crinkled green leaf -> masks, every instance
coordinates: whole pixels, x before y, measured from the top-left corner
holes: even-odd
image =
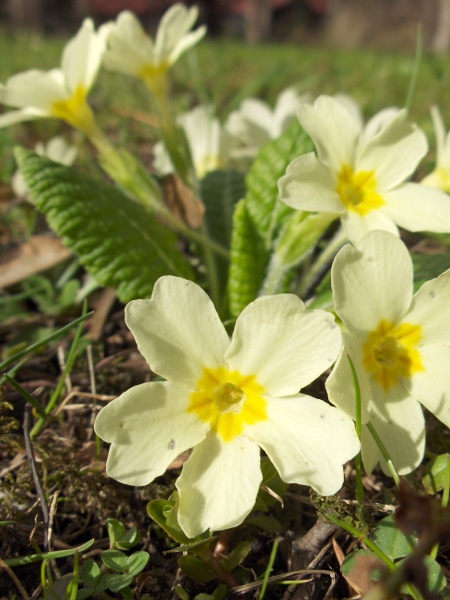
[[[435,494],[440,491],[443,490],[450,476],[450,454],[446,453],[447,454],[442,454],[429,461],[427,465],[426,464],[425,474],[422,480],[425,490],[429,494]]]
[[[414,286],[416,290],[426,282],[437,277],[450,268],[450,251],[445,253],[429,254],[419,254],[413,253],[411,256],[413,262],[414,272]]]
[[[205,206],[205,225],[210,238],[228,250],[231,244],[233,215],[237,202],[245,196],[245,179],[243,174],[235,170],[217,170],[207,174],[200,184],[202,200]],[[228,280],[229,262],[225,257],[214,255],[221,296],[226,300],[226,288]],[[225,306],[217,306],[218,312],[225,312]]]
[[[236,208],[233,219],[233,235],[231,245],[231,262],[228,288],[229,296],[230,311],[233,316],[238,316],[245,307],[256,298],[264,280],[269,258],[269,254],[265,247],[262,239],[258,234],[247,210],[247,205],[245,201],[240,201]]]
[[[154,282],[162,275],[173,274],[193,280],[192,269],[177,246],[177,236],[139,205],[113,186],[91,179],[71,168],[53,162],[22,148],[17,148],[16,156],[25,180],[31,191],[33,202],[46,216],[50,226],[63,240],[64,244],[78,255],[82,263],[101,285],[115,287],[119,298],[124,302],[150,296]]]
[[[245,198],[248,212],[258,232],[264,241],[266,249],[270,249],[272,241],[277,235],[279,227],[288,214],[292,214],[293,210],[279,200],[278,189],[278,181],[284,174],[288,165],[297,157],[314,149],[313,144],[296,119],[291,125],[288,130],[275,140],[270,142],[263,147],[254,162],[246,179],[247,193]]]
[[[411,553],[412,549],[412,544],[416,540],[411,536],[407,536],[400,531],[395,522],[394,515],[389,515],[380,521],[380,522],[375,529],[373,540],[381,551],[382,550],[391,560],[393,560],[404,557]]]

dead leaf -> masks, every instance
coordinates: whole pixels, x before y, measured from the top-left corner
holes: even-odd
[[[42,272],[58,264],[72,255],[71,251],[63,245],[60,239],[47,235],[36,235],[31,238],[29,242],[24,243],[0,257],[0,289],[7,287],[20,282],[32,275]]]
[[[162,182],[164,195],[167,203],[173,213],[182,219],[191,227],[195,229],[201,226],[205,210],[204,204],[197,198],[192,190],[176,174],[170,174],[163,177]]]

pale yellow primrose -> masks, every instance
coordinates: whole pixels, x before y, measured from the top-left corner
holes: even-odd
[[[425,425],[421,403],[446,425],[450,426],[450,270],[423,285],[413,296],[413,267],[409,252],[401,240],[387,232],[375,231],[368,234],[357,248],[347,245],[338,253],[332,267],[332,283],[335,309],[348,331],[344,336],[344,347],[342,353],[326,383],[327,391],[331,402],[355,419],[355,399],[351,372],[347,355],[353,360],[361,388],[363,424],[372,423],[391,456],[395,467],[401,475],[409,473],[419,465],[424,455],[425,441]],[[387,465],[367,428],[363,425],[362,440],[362,456],[365,468],[370,473],[379,462],[385,473],[390,474]]]
[[[394,111],[377,120],[376,127],[370,126],[370,130],[363,128],[359,116],[343,102],[338,99],[321,95],[313,104],[301,102],[298,109],[298,120],[315,143],[317,155],[310,153],[297,158],[288,166],[285,176],[279,180],[280,199],[293,208],[307,211],[335,213],[341,220],[347,238],[356,244],[371,230],[385,230],[398,235],[397,225],[411,231],[450,232],[450,197],[439,190],[415,183],[405,182],[412,174],[427,150],[427,141],[423,131],[408,122],[406,110]]]
[[[207,173],[225,167],[229,161],[232,149],[237,144],[228,132],[222,127],[218,118],[213,115],[212,107],[201,105],[189,111],[178,116],[177,121],[184,131],[188,142],[197,178],[201,181]],[[153,148],[155,169],[163,176],[175,170],[163,142],[157,142]]]
[[[253,508],[262,477],[260,467],[260,447],[265,451],[285,481],[309,485],[325,496],[337,492],[343,483],[343,464],[359,451],[359,443],[351,419],[339,410],[298,391],[332,365],[341,347],[341,334],[331,314],[320,310],[306,310],[300,299],[290,294],[262,297],[247,306],[238,318],[231,341],[210,299],[201,288],[192,282],[171,276],[158,279],[151,300],[134,300],[126,306],[126,322],[135,337],[139,349],[153,371],[168,381],[147,383],[131,388],[100,411],[95,423],[96,433],[111,445],[106,469],[111,477],[131,485],[146,485],[163,473],[178,454],[195,447],[176,484],[180,495],[179,522],[184,532],[192,538],[208,529],[219,530],[237,526]]]
[[[437,188],[448,193],[450,192],[450,133],[446,133],[444,123],[440,112],[437,106],[432,106],[431,113],[434,127],[436,142],[436,166],[434,170],[422,180],[421,184]]]
[[[95,128],[93,113],[87,102],[87,96],[96,78],[106,44],[109,27],[103,26],[96,33],[91,19],[85,19],[82,26],[74,38],[69,41],[64,50],[60,67],[49,71],[31,70],[17,74],[8,79],[6,85],[0,85],[0,103],[20,109],[8,112],[0,116],[0,127],[8,126],[19,122],[41,118],[56,118],[61,119],[90,136]]]
[[[154,41],[146,34],[136,16],[129,11],[124,11],[119,14],[111,30],[108,42],[108,49],[104,57],[105,68],[131,76],[143,79],[151,90],[157,97],[164,96],[166,91],[166,73],[184,52],[196,44],[206,34],[206,27],[202,26],[194,31],[190,31],[198,16],[198,7],[194,6],[188,9],[183,4],[177,3],[170,8],[163,16],[159,25]]]

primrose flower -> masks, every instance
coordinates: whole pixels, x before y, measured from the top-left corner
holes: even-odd
[[[233,139],[221,126],[219,119],[213,117],[211,108],[207,106],[199,106],[179,116],[177,120],[184,131],[189,145],[196,174],[198,179],[203,179],[208,172],[222,168],[227,164],[233,144]],[[163,143],[159,141],[154,147],[154,166],[159,173],[165,175],[174,171],[172,163]]]
[[[423,285],[413,297],[413,266],[408,250],[400,239],[386,232],[375,231],[368,234],[357,248],[347,245],[336,256],[331,272],[335,309],[349,333],[344,333],[344,349],[326,384],[330,401],[355,419],[355,393],[347,354],[351,357],[359,380],[362,402],[362,424],[371,423],[387,449],[398,472],[404,474],[413,471],[423,459],[425,440],[425,426],[421,403],[450,428],[450,270]],[[386,463],[366,426],[362,428],[362,459],[369,474],[379,461],[385,473],[390,474]]]
[[[370,126],[370,131],[364,130],[356,114],[337,99],[323,95],[312,104],[304,102],[299,104],[298,115],[301,124],[316,144],[317,155],[309,153],[296,159],[288,166],[285,176],[279,180],[280,199],[290,206],[299,210],[335,213],[341,219],[344,232],[350,241],[358,243],[368,231],[375,229],[385,230],[398,235],[397,225],[411,231],[421,231],[450,232],[450,198],[439,190],[405,181],[412,173],[427,150],[427,141],[423,132],[408,122],[406,110],[401,110],[384,116]]]
[[[196,44],[206,34],[206,27],[202,26],[194,31],[190,32],[198,16],[198,7],[194,6],[188,9],[182,4],[176,3],[163,16],[159,25],[154,41],[146,34],[137,18],[129,11],[121,12],[111,30],[107,50],[104,57],[104,63],[107,68],[127,75],[143,79],[149,88],[157,97],[165,93],[166,79],[166,73],[184,52]]]
[[[131,388],[100,411],[94,429],[103,440],[112,443],[106,468],[111,477],[131,485],[146,485],[163,473],[179,454],[194,447],[176,484],[179,492],[179,522],[186,535],[192,538],[208,529],[219,530],[239,525],[253,508],[262,477],[260,469],[260,447],[265,451],[285,481],[310,485],[322,495],[337,493],[343,482],[342,464],[357,453],[359,444],[351,418],[321,400],[297,392],[311,382],[333,363],[341,347],[341,334],[331,314],[318,310],[306,310],[299,297],[289,294],[261,297],[246,307],[237,320],[231,341],[206,293],[193,282],[166,275],[156,282],[151,300],[134,300],[126,306],[126,322],[136,339],[138,347],[153,371],[168,381],[150,382]]]
[[[95,33],[92,19],[85,19],[82,26],[74,38],[69,41],[64,50],[62,57],[61,67],[49,71],[31,70],[11,76],[5,85],[0,85],[0,102],[20,109],[0,115],[0,127],[8,126],[19,122],[41,118],[56,118],[61,119],[90,136],[95,128],[93,113],[87,102],[87,95],[95,80],[105,47],[108,27],[104,26]]]
[[[226,130],[235,138],[240,141],[242,148],[235,152],[236,156],[241,155],[253,157],[264,144],[280,136],[289,126],[295,118],[298,105],[304,98],[291,87],[280,93],[273,109],[262,100],[254,98],[245,99],[238,110],[232,112],[229,116],[225,125]]]
[[[445,192],[450,193],[450,133],[446,134],[445,127],[441,114],[437,106],[432,106],[431,111],[436,140],[436,167],[430,174],[423,179],[421,184],[437,188]]]

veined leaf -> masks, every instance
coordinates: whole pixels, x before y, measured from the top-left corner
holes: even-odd
[[[233,235],[231,245],[231,262],[228,288],[229,292],[230,311],[233,316],[238,316],[245,307],[256,298],[263,282],[269,259],[269,252],[265,249],[263,241],[257,232],[247,210],[247,205],[245,201],[240,201],[236,207],[233,220]]]
[[[205,224],[210,238],[228,249],[231,243],[233,215],[236,203],[245,196],[245,179],[243,174],[235,170],[217,170],[207,174],[200,184],[201,195],[205,208]],[[229,261],[221,256],[215,255],[215,261],[221,296],[226,300],[226,288],[228,279]],[[226,301],[223,306],[215,306],[220,312],[224,312]]]
[[[127,303],[130,299],[149,297],[154,283],[161,275],[173,274],[193,280],[193,271],[177,245],[177,236],[139,205],[113,186],[91,179],[71,168],[53,162],[22,148],[17,148],[16,157],[35,204],[46,216],[50,226],[62,239],[65,245],[78,255],[81,262],[101,285],[115,287],[120,300]]]
[[[314,149],[313,144],[296,119],[286,132],[279,137],[262,148],[251,169],[246,179],[247,193],[245,198],[248,212],[258,232],[264,241],[266,249],[270,249],[272,240],[276,237],[281,224],[287,216],[294,210],[281,202],[278,195],[278,181],[285,172],[288,165],[297,157]]]

